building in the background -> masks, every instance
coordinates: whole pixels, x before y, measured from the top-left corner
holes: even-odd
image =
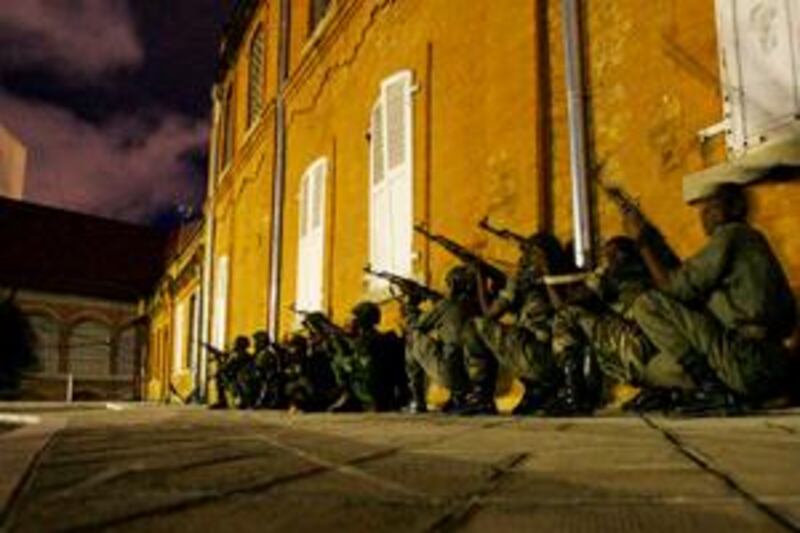
[[[516,250],[477,229],[481,217],[523,233],[542,228],[576,244],[577,256],[590,265],[599,241],[621,231],[617,210],[595,187],[599,179],[624,185],[684,257],[704,242],[697,215],[686,203],[699,191],[723,179],[751,183],[756,202],[755,223],[765,230],[796,286],[800,288],[800,265],[798,161],[798,73],[800,11],[790,2],[689,0],[635,2],[622,0],[596,1],[295,0],[289,1],[240,0],[221,47],[221,67],[214,93],[211,163],[206,213],[211,313],[206,331],[217,346],[269,324],[283,334],[298,326],[288,306],[329,311],[339,321],[360,298],[388,301],[385,287],[363,276],[365,263],[440,286],[453,257],[413,234],[413,223],[423,223],[502,265],[514,262]]]
[[[19,200],[23,197],[25,182],[27,150],[23,144],[15,137],[0,123],[0,196],[7,197]]]
[[[172,235],[167,246],[166,268],[148,305],[149,324],[149,356],[145,366],[144,392],[147,400],[162,401],[179,400],[184,402],[205,399],[205,368],[206,352],[201,348],[200,337],[202,306],[202,268],[204,257],[204,236],[202,219],[181,225]]]
[[[12,294],[32,326],[39,363],[38,371],[27,376],[24,385],[23,398],[65,400],[72,381],[72,399],[131,399],[140,397],[142,364],[147,346],[148,322],[144,304],[163,268],[164,239],[152,229],[81,214],[0,198],[0,298]]]

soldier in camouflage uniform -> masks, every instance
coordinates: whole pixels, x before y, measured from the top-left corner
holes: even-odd
[[[613,383],[627,383],[640,386],[646,382],[646,367],[654,355],[655,349],[632,319],[631,308],[633,301],[651,285],[650,277],[633,241],[625,237],[614,237],[604,244],[601,268],[591,274],[585,283],[571,287],[553,322],[553,356],[565,369],[566,388],[562,392],[563,408],[588,413],[602,402],[605,390]],[[586,377],[585,369],[590,368],[596,364],[603,376]]]
[[[229,398],[233,399],[234,404],[238,407],[249,407],[247,384],[250,366],[253,362],[253,356],[249,353],[250,341],[246,336],[237,336],[232,350],[227,355],[225,359],[218,360],[218,367],[216,378],[218,397],[218,402],[214,407],[229,407]]]
[[[796,310],[794,298],[783,270],[764,236],[747,223],[748,200],[744,190],[736,184],[721,184],[699,203],[701,220],[709,241],[700,251],[677,268],[669,269],[657,257],[642,237],[642,219],[628,214],[624,220],[627,233],[640,244],[641,253],[657,287],[640,296],[633,305],[633,317],[662,355],[683,368],[697,382],[704,382],[709,372],[737,396],[756,402],[781,393],[787,360],[782,340],[790,335],[796,324]]]
[[[444,411],[457,410],[464,406],[470,389],[470,381],[465,364],[463,331],[470,326],[470,321],[480,312],[476,296],[475,276],[466,266],[456,266],[449,271],[446,278],[448,297],[438,301],[428,312],[420,312],[418,301],[409,301],[404,307],[406,326],[406,365],[413,401],[410,409],[419,413],[426,410],[425,401],[426,377],[438,382],[449,389],[451,397]]]
[[[282,380],[284,384],[283,393],[289,408],[307,412],[318,411],[320,406],[316,405],[313,387],[305,372],[304,363],[309,347],[307,339],[303,335],[296,334],[281,344],[282,352]]]
[[[253,334],[254,346],[254,355],[256,371],[256,379],[253,386],[257,393],[257,406],[273,409],[283,408],[286,404],[283,392],[285,384],[283,378],[281,355],[278,347],[271,342],[266,331],[260,330]]]
[[[632,320],[630,309],[635,298],[650,286],[650,278],[633,241],[625,237],[614,237],[604,245],[604,264],[587,281],[588,287],[580,287],[573,289],[571,296],[560,309],[553,324],[554,350],[557,359],[564,360],[568,352],[590,347],[602,372],[616,382],[640,384],[643,379],[645,365],[655,350]]]
[[[552,356],[551,349],[551,323],[554,312],[549,296],[542,282],[542,277],[547,270],[560,272],[566,259],[560,244],[552,235],[541,233],[529,237],[519,261],[517,273],[500,292],[496,300],[489,305],[485,302],[484,291],[479,287],[485,316],[474,319],[476,331],[489,351],[468,352],[468,363],[470,374],[477,382],[484,381],[489,390],[486,394],[494,395],[494,383],[487,378],[495,374],[493,367],[499,364],[510,370],[525,386],[525,393],[522,400],[514,410],[514,414],[529,414],[541,408],[546,398],[556,391],[561,382],[561,373]],[[511,323],[500,322],[504,315],[512,315]]]
[[[399,409],[407,400],[407,386],[403,363],[403,353],[402,344],[394,332],[382,333],[376,329],[381,317],[379,307],[371,302],[362,302],[353,307],[350,336],[339,335],[330,340],[334,353],[332,364],[337,381],[342,391],[342,395],[330,409],[334,411],[368,410],[373,411],[387,411]]]

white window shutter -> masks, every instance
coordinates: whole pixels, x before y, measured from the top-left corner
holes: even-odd
[[[325,198],[326,192],[327,162],[325,158],[320,158],[313,163],[305,173],[301,181],[301,191],[299,199],[300,209],[299,222],[300,226],[298,252],[296,307],[301,310],[312,311],[321,310],[323,306],[325,220],[326,206]]]
[[[173,346],[173,362],[172,373],[177,375],[183,368],[183,357],[185,348],[184,344],[185,340],[185,304],[182,302],[175,306],[174,313]]]
[[[797,29],[800,22],[800,4],[794,0],[717,0],[718,34],[725,112],[729,122],[728,147],[733,155],[740,155],[748,149],[768,141],[794,122],[800,114],[800,34]]]
[[[212,344],[218,348],[224,348],[226,339],[228,292],[229,266],[229,258],[226,256],[220,256],[217,260],[217,266],[215,274],[213,320],[214,327],[212,331]]]
[[[391,270],[391,235],[390,220],[391,208],[389,187],[386,179],[385,160],[385,138],[383,97],[379,97],[372,110],[370,133],[370,198],[369,202],[370,214],[370,265],[377,270]],[[369,278],[373,288],[385,287],[387,282],[378,278]]]
[[[402,71],[382,81],[381,90],[381,99],[383,103],[384,141],[384,168],[386,185],[389,192],[386,202],[388,209],[387,217],[389,242],[389,250],[388,270],[401,275],[412,275],[413,212],[413,127],[412,72]]]

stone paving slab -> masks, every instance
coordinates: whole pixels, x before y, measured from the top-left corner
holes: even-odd
[[[35,459],[0,528],[16,531],[312,531],[729,531],[800,531],[800,412],[731,419],[678,420],[659,417],[608,417],[584,419],[541,419],[501,417],[458,418],[439,415],[310,415],[264,412],[222,412],[188,408],[140,407],[116,411],[98,409],[43,412],[37,449],[30,430],[19,429],[0,435],[0,462],[5,441],[28,442]],[[0,468],[0,481],[9,486],[13,475]],[[42,440],[44,424],[60,423]]]

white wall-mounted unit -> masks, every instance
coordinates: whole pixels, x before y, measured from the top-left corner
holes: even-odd
[[[725,116],[728,126],[726,137],[730,158],[740,158],[751,149],[785,136],[786,129],[798,122],[800,114],[800,4],[797,0],[716,0],[722,90]]]

